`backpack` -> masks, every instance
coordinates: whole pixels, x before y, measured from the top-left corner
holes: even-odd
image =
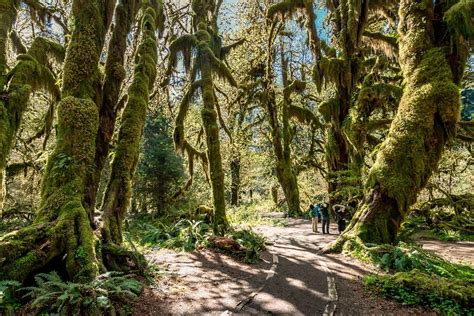
[[[328,205],[326,204],[321,204],[320,207],[320,212],[323,218],[329,218]]]

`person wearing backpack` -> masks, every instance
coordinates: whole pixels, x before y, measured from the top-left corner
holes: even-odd
[[[322,203],[319,210],[321,214],[322,220],[322,228],[323,234],[329,234],[329,226],[330,222],[329,211],[328,207],[329,207],[327,203]]]
[[[320,204],[312,205],[311,203],[310,208],[310,213],[312,220],[312,228],[313,232],[318,232],[318,220],[320,219],[321,215],[319,209],[320,211]]]
[[[337,220],[339,234],[340,234],[344,231],[346,226],[345,219],[345,206],[338,204],[337,204],[333,206],[333,211],[335,212],[336,222]]]

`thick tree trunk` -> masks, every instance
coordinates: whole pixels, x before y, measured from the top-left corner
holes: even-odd
[[[86,175],[94,159],[95,143],[99,122],[99,117],[97,92],[100,88],[98,64],[110,18],[107,11],[111,2],[96,0],[74,0],[73,5],[73,15],[75,19],[75,27],[67,53],[64,68],[62,100],[58,106],[58,122],[56,146],[48,161],[43,180],[41,206],[33,225],[6,235],[0,238],[0,278],[14,279],[23,281],[31,274],[44,268],[48,264],[54,262],[59,266],[54,269],[64,269],[71,279],[79,281],[90,280],[98,274],[99,266],[95,250],[95,239],[83,201]]]
[[[446,142],[453,137],[459,114],[460,101],[458,89],[449,63],[443,47],[437,47],[433,27],[433,4],[424,0],[402,0],[400,6],[400,22],[399,26],[400,42],[400,60],[406,83],[400,106],[387,138],[382,145],[375,163],[370,172],[366,186],[368,190],[366,194],[364,203],[355,216],[348,230],[335,245],[336,249],[349,238],[359,237],[362,242],[379,243],[390,243],[395,240],[401,223],[406,216],[410,207],[415,201],[419,192],[426,184],[430,176],[437,165]]]
[[[277,177],[281,186],[283,190],[288,207],[289,215],[296,216],[301,214],[300,201],[299,190],[297,182],[297,178],[293,171],[290,163],[285,161],[278,161],[276,169]]]
[[[103,101],[100,108],[100,120],[99,129],[96,141],[95,168],[88,174],[86,187],[87,189],[84,200],[90,218],[92,222],[97,201],[97,196],[103,168],[105,166],[110,149],[110,144],[114,131],[118,108],[117,110],[123,80],[125,79],[124,59],[127,46],[127,40],[132,24],[134,21],[139,8],[138,0],[121,0],[115,10],[115,17],[114,28],[107,53],[108,55],[105,67],[105,77],[102,91],[103,97]]]
[[[240,157],[235,157],[231,162],[230,166],[231,172],[231,205],[238,206],[240,201],[239,200],[239,194],[241,181],[240,174]]]
[[[342,131],[337,129],[332,129],[327,132],[329,133],[327,142],[329,142],[333,147],[329,150],[327,150],[327,163],[329,171],[328,176],[328,192],[330,199],[330,204],[336,204],[340,202],[340,198],[336,194],[339,189],[345,185],[344,181],[340,179],[344,178],[341,173],[348,170],[349,162],[349,158],[348,147],[345,138]]]
[[[213,57],[210,52],[202,52],[203,55],[201,59],[202,89],[203,107],[201,114],[204,127],[207,145],[207,153],[208,157],[211,183],[213,195],[214,217],[214,232],[217,234],[223,234],[228,228],[228,223],[225,210],[224,176],[220,147],[219,127],[217,119],[217,113],[215,109],[216,104],[214,90],[211,61]]]
[[[131,184],[138,160],[141,140],[145,123],[150,91],[153,86],[156,76],[157,50],[157,42],[155,32],[157,23],[156,19],[158,10],[149,3],[144,8],[144,14],[142,20],[142,39],[138,49],[133,82],[129,89],[129,99],[122,115],[121,126],[113,160],[110,180],[106,191],[102,208],[103,218],[102,234],[105,242],[120,245],[122,241],[122,227],[125,216],[130,205],[132,190]]]

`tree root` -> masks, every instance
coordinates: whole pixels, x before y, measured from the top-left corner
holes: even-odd
[[[112,271],[117,271],[127,273],[132,273],[143,274],[147,267],[147,262],[143,254],[136,251],[131,251],[126,249],[122,246],[112,243],[102,244],[102,259],[103,263],[107,270]]]

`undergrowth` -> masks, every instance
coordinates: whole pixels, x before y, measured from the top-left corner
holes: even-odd
[[[443,314],[450,315],[474,315],[474,269],[469,266],[452,263],[438,256],[415,245],[400,242],[397,247],[389,247],[379,248],[374,251],[369,251],[364,254],[368,259],[389,274],[379,275],[370,275],[365,277],[364,281],[368,288],[388,298],[394,299],[406,305],[422,305],[433,309]]]
[[[25,307],[21,311],[26,314],[45,315],[55,314],[62,315],[129,315],[134,312],[130,305],[137,298],[142,289],[141,283],[131,275],[126,275],[116,272],[110,272],[100,275],[93,281],[89,283],[76,283],[64,281],[56,272],[47,273],[41,273],[35,276],[35,286],[21,287],[20,283],[13,281],[0,281],[0,314],[13,315],[24,303]]]
[[[461,211],[451,206],[444,206],[440,207],[435,207],[431,208],[427,211],[416,211],[411,213],[402,225],[399,235],[399,240],[406,241],[412,239],[431,239],[445,241],[474,241],[474,210],[469,208]]]
[[[131,225],[130,232],[135,240],[141,245],[145,247],[170,249],[182,251],[191,251],[204,248],[217,249],[215,242],[215,237],[211,225],[201,220],[194,220],[182,219],[175,223],[165,223],[158,220],[147,222],[136,222]],[[264,248],[265,241],[263,237],[254,232],[249,228],[242,228],[244,229],[231,230],[224,237],[225,241],[219,240],[224,243],[235,243],[232,247],[224,247],[221,249],[228,254],[237,257],[247,263],[253,263],[258,261],[261,252]]]

